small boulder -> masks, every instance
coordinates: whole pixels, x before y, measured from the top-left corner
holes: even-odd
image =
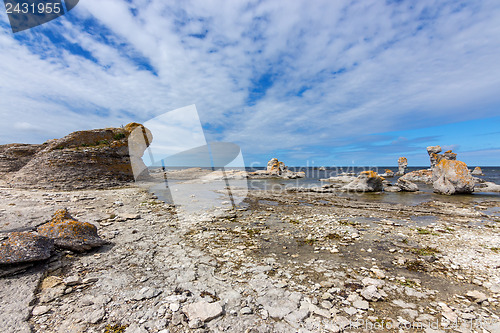
[[[9,234],[7,239],[0,242],[0,264],[12,264],[37,261],[44,260],[49,258],[55,243],[51,239],[28,232],[14,232]]]
[[[189,304],[183,307],[183,311],[186,315],[190,321],[196,320],[196,318],[200,319],[203,323],[211,320],[219,316],[224,312],[219,302],[209,303],[205,301],[200,301],[198,302]]]
[[[418,186],[410,181],[402,178],[400,178],[395,185],[401,189],[401,191],[411,192],[415,192],[419,190]]]
[[[383,190],[383,178],[379,176],[376,172],[370,170],[361,172],[359,176],[349,184],[345,185],[342,189],[347,191],[366,192],[377,192]]]
[[[98,236],[96,226],[90,223],[77,221],[70,215],[66,209],[57,210],[50,222],[38,227],[37,231],[40,235],[54,239],[55,246],[79,252],[82,252],[90,249],[94,247],[98,247],[107,243],[107,242]]]
[[[473,171],[471,173],[472,175],[477,176],[484,176],[484,175],[481,168],[479,167],[475,167]]]
[[[473,193],[475,182],[467,166],[464,162],[455,160],[441,159],[435,167],[433,171],[433,178],[434,182],[433,184],[434,192],[449,195],[461,193]]]

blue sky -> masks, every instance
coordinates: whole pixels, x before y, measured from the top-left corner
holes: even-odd
[[[169,111],[193,104],[197,107],[208,141],[228,141],[240,145],[247,165],[263,165],[273,156],[291,165],[395,165],[399,155],[408,157],[409,165],[428,165],[425,146],[438,144],[458,152],[458,158],[471,165],[500,165],[500,2],[496,1],[288,1],[235,1],[85,0],[66,15],[49,23],[14,35],[10,30],[4,9],[0,13],[0,144],[14,142],[38,143],[84,129],[118,126],[132,121],[143,122]]]

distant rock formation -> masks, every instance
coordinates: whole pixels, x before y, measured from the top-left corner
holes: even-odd
[[[467,166],[464,162],[455,160],[450,160],[446,158],[441,158],[433,169],[433,184],[434,192],[449,195],[463,193],[473,193],[475,182]]]
[[[361,172],[359,176],[348,184],[341,188],[346,191],[365,192],[377,192],[383,190],[383,178],[379,176],[376,172],[370,170]]]
[[[134,180],[134,175],[147,175],[147,169],[140,158],[152,139],[151,132],[138,123],[132,123],[122,128],[111,128],[80,131],[74,132],[61,139],[49,140],[39,148],[35,147],[31,148],[31,152],[40,149],[27,161],[28,157],[23,162],[27,162],[17,172],[7,175],[6,179],[8,184],[12,187],[58,189],[69,190],[87,188],[104,188],[121,185]],[[129,156],[129,136],[136,140],[142,136],[142,141],[147,143],[140,145],[135,145]],[[133,169],[131,161],[135,161],[138,171]]]
[[[293,179],[306,177],[304,172],[294,172],[288,169],[284,162],[279,161],[277,158],[273,158],[268,162],[266,170],[260,170],[253,172],[247,174],[251,178],[276,178]]]
[[[390,169],[385,169],[385,172],[382,174],[379,175],[382,177],[388,177],[388,178],[396,176],[395,175],[395,173]]]
[[[471,173],[472,175],[477,176],[484,176],[484,175],[481,168],[479,167],[475,167],[473,171]]]
[[[396,176],[401,176],[405,174],[406,173],[406,169],[408,164],[407,158],[405,157],[400,157],[398,160],[398,171],[396,174]]]
[[[484,182],[480,184],[476,184],[475,189],[475,190],[479,190],[481,192],[500,192],[500,185],[496,184],[492,182]]]

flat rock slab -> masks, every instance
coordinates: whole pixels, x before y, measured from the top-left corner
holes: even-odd
[[[34,299],[34,294],[40,279],[43,274],[43,268],[40,267],[14,277],[0,279],[0,314],[0,332],[5,332],[28,333],[32,331],[27,321],[31,310],[30,306]]]
[[[0,264],[12,264],[38,261],[48,259],[54,246],[54,242],[49,238],[26,232],[15,232],[5,235],[9,238],[0,241]]]
[[[201,302],[192,303],[187,305],[183,307],[183,311],[191,322],[197,318],[204,322],[209,321],[219,316],[224,312],[219,302],[209,303],[205,301],[199,301]]]

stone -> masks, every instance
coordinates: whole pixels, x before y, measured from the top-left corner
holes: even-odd
[[[398,171],[396,174],[396,176],[401,176],[405,174],[406,173],[406,169],[408,165],[408,162],[406,157],[399,157],[398,162]]]
[[[85,319],[88,323],[95,324],[99,322],[103,319],[105,315],[105,311],[103,308],[99,308],[85,315]]]
[[[148,287],[144,287],[135,294],[134,299],[138,301],[146,299],[150,299],[159,296],[162,291],[158,289]]]
[[[240,310],[240,314],[244,315],[248,315],[253,313],[252,309],[249,307],[244,307]]]
[[[49,238],[32,233],[26,232],[15,232],[7,234],[8,238],[0,242],[0,264],[13,264],[38,261],[48,259],[51,255],[55,243]]]
[[[466,294],[467,297],[477,303],[481,303],[487,300],[489,298],[485,294],[479,291],[475,290],[471,291],[468,291]]]
[[[204,322],[199,318],[195,318],[188,323],[189,328],[194,329],[200,328],[204,326]]]
[[[441,152],[442,150],[441,146],[437,145],[439,146],[428,146],[427,149],[428,154],[430,158],[430,164],[432,170],[438,162],[437,159],[438,159],[437,154]]]
[[[66,285],[71,286],[81,284],[82,282],[79,276],[75,275],[73,275],[64,279],[63,281]]]
[[[377,301],[383,299],[383,295],[380,293],[375,285],[369,285],[360,292],[362,293],[360,293],[362,297],[369,301]]]
[[[369,307],[369,303],[367,301],[363,300],[357,300],[353,302],[353,307],[357,309],[367,310]]]
[[[53,239],[56,246],[78,252],[83,252],[95,247],[101,246],[108,243],[97,235],[97,228],[92,224],[85,222],[81,222],[77,221],[70,215],[66,209],[62,209],[55,212],[51,221],[37,228],[37,232],[41,235]]]
[[[41,305],[43,306],[35,306],[32,311],[32,315],[35,316],[43,315],[44,314],[50,311],[50,307]]]
[[[122,128],[108,128],[73,132],[61,139],[49,140],[39,148],[33,148],[37,152],[31,155],[29,161],[16,172],[11,172],[6,179],[8,184],[13,187],[71,190],[87,188],[107,188],[111,186],[117,186],[135,180],[134,175],[138,175],[142,172],[147,174],[147,169],[140,158],[147,146],[135,143],[141,135],[147,137],[148,146],[152,139],[151,132],[139,124],[132,123]],[[138,170],[134,170],[134,161],[139,165]]]
[[[280,161],[276,158],[273,158],[268,162],[266,170],[260,170],[253,172],[247,174],[251,178],[262,178],[262,177],[266,178],[271,177],[276,178],[293,179],[306,177],[304,172],[294,172],[288,169],[284,162]]]
[[[393,172],[391,169],[385,169],[383,174],[380,174],[381,177],[385,177],[390,178],[395,176],[394,170]]]
[[[377,279],[385,279],[386,275],[385,274],[381,269],[375,268],[371,268],[370,271],[374,274]]]
[[[482,192],[500,192],[500,185],[496,184],[492,182],[484,182],[479,186],[475,185],[475,190]]]
[[[401,178],[400,177],[396,183],[396,185],[401,191],[410,192],[415,192],[419,190],[418,186],[414,183],[406,179]]]
[[[222,315],[223,309],[219,302],[208,303],[207,301],[199,301],[199,302],[188,304],[184,306],[182,310],[186,315],[190,321],[194,320],[195,318],[199,318],[202,322],[207,322]]]
[[[433,183],[434,192],[448,195],[464,193],[473,193],[475,183],[466,164],[462,161],[454,160],[441,159],[434,168],[433,175],[434,182]]]
[[[479,167],[475,167],[473,171],[471,173],[472,175],[477,176],[484,176],[484,175],[481,168]]]
[[[365,171],[361,172],[359,176],[354,180],[350,183],[341,188],[346,191],[365,192],[377,192],[383,190],[383,178],[379,176],[376,172],[371,170],[369,171]]]
[[[404,180],[412,182],[420,182],[430,184],[432,183],[432,178],[433,174],[431,170],[417,170],[409,172],[397,180]]]

